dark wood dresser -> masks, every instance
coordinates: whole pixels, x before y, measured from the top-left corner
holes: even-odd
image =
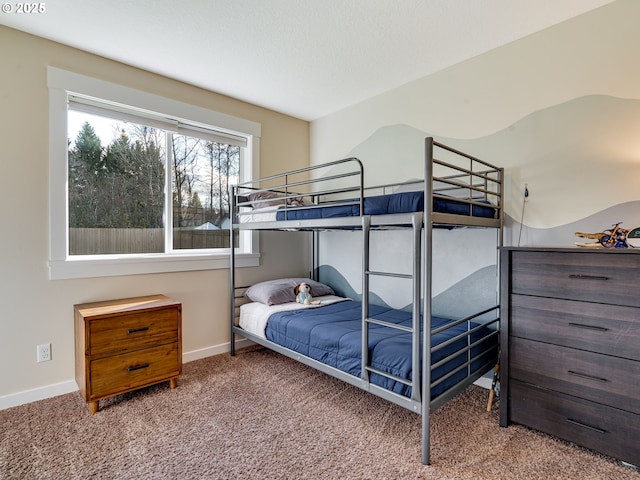
[[[502,347],[500,424],[505,427],[511,422],[522,424],[635,465],[640,465],[640,249],[608,249],[502,248],[501,253],[501,341]]]

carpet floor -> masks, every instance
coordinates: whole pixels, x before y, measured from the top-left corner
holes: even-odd
[[[486,412],[487,391],[473,385],[432,415],[431,466],[420,464],[420,416],[273,352],[260,348],[242,350],[234,357],[224,354],[185,364],[179,386],[173,390],[165,383],[101,401],[99,412],[92,417],[78,392],[0,411],[0,479],[8,479],[314,479],[521,479],[640,480],[640,473],[612,459],[517,425],[499,428],[497,404],[492,412]]]

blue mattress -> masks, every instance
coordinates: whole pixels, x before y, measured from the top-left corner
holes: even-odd
[[[377,196],[365,197],[364,202],[364,215],[377,215],[401,213],[419,212],[424,210],[424,192],[419,191],[415,192],[404,192]],[[358,216],[360,215],[359,200],[354,205],[334,205],[330,202],[321,206],[312,208],[306,207],[288,207],[277,212],[277,220],[298,220]],[[469,216],[469,209],[472,208],[472,216],[487,218],[494,218],[496,209],[487,202],[488,207],[468,204],[452,197],[447,199],[434,198],[433,212],[463,215]]]
[[[361,302],[349,300],[311,309],[305,309],[275,313],[269,318],[265,332],[267,339],[284,347],[358,377],[361,369]],[[388,327],[370,324],[369,351],[371,366],[379,370],[410,380],[413,374],[411,355],[411,334]],[[411,326],[411,312],[370,305],[370,316],[391,323]],[[370,379],[372,383],[407,397],[411,397],[411,387],[378,374],[371,374]],[[464,363],[467,352],[463,352],[432,372],[432,382]],[[464,338],[432,353],[432,364],[465,347],[468,341]],[[432,347],[468,330],[468,325],[464,323],[432,336]],[[466,377],[466,368],[431,389],[432,399]],[[487,355],[472,364],[473,372],[492,362],[495,352]],[[472,341],[477,340],[491,332],[487,327],[471,334]],[[436,328],[453,320],[433,317],[432,328]],[[472,349],[472,357],[489,347],[485,341],[481,346]],[[493,336],[492,342],[497,343],[497,336]],[[471,328],[477,325],[471,322]]]

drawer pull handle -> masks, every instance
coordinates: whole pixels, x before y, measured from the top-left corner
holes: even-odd
[[[566,418],[567,422],[596,432],[604,434],[608,432],[607,431],[603,429],[589,425],[583,423],[570,418]]]
[[[604,383],[608,382],[608,380],[604,378],[594,376],[577,372],[569,370],[568,369],[568,374],[587,379],[593,380]]]
[[[570,273],[569,278],[575,279],[596,280],[608,280],[609,278],[610,277],[604,276],[589,275],[577,274],[571,274]]]
[[[608,331],[610,329],[602,327],[583,324],[570,322],[568,325],[574,327],[580,328],[597,331],[604,332]]]
[[[147,368],[151,365],[148,363],[143,363],[145,364],[141,364],[130,366],[128,367],[128,371],[130,372],[146,368]]]
[[[148,325],[147,327],[143,327],[135,329],[128,329],[127,334],[137,333],[146,331],[150,330],[149,329]]]

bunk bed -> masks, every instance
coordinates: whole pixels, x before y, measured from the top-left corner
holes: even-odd
[[[503,224],[503,169],[429,138],[425,140],[424,178],[399,184],[365,187],[363,163],[356,158],[348,158],[231,186],[230,305],[230,352],[234,356],[236,337],[243,337],[308,365],[420,414],[422,423],[422,463],[430,464],[430,414],[490,370],[495,365],[498,354],[499,307],[496,293],[496,304],[459,319],[435,316],[432,311],[433,228],[478,227],[496,229],[496,247],[501,247]],[[334,230],[361,230],[362,292],[360,300],[336,297],[331,287],[315,279],[309,280],[319,305],[304,306],[295,303],[292,286],[301,278],[278,279],[254,285],[236,285],[236,242],[240,231],[308,231],[311,236],[310,260],[312,276],[318,275],[318,244],[321,232]],[[412,234],[412,272],[404,273],[370,270],[370,245],[372,232],[383,229],[409,229]],[[410,280],[412,287],[411,309],[398,310],[372,303],[370,280],[375,276]]]

